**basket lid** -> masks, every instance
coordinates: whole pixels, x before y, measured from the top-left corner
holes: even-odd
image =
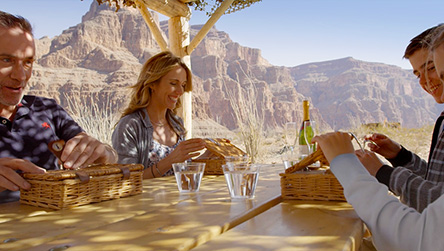
[[[26,179],[35,180],[42,180],[53,181],[69,179],[73,179],[77,177],[81,178],[81,176],[87,175],[88,177],[93,176],[101,176],[122,173],[127,176],[129,172],[143,170],[144,166],[141,164],[95,164],[84,168],[73,170],[74,169],[56,170],[50,170],[45,173],[41,174],[27,173],[23,173],[23,177]]]
[[[243,156],[247,154],[231,143],[230,140],[223,138],[207,138],[203,140],[205,141],[207,150],[218,157],[223,158],[230,156]]]

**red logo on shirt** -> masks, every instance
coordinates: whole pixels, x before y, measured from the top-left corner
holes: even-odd
[[[47,129],[51,127],[50,126],[47,122],[43,122],[45,123],[42,123],[42,127]]]

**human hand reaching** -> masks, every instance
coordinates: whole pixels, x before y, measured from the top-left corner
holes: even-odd
[[[376,176],[376,174],[378,171],[384,164],[377,156],[374,152],[366,150],[356,150],[355,153],[361,162],[367,170],[372,176]]]
[[[366,140],[370,140],[376,144],[368,143],[368,147],[369,147],[371,151],[375,152],[386,158],[390,159],[396,157],[400,151],[402,149],[400,144],[394,141],[385,135],[377,133],[367,135],[363,138]]]
[[[110,146],[101,142],[93,137],[83,132],[78,134],[74,137],[67,141],[64,148],[61,156],[61,160],[63,163],[65,168],[70,169],[75,169],[80,167],[84,167],[94,163],[117,163],[118,157],[116,151]]]
[[[354,149],[351,140],[351,135],[346,132],[333,132],[315,136],[312,140],[312,142],[316,142],[319,146],[327,159],[330,163],[336,156],[343,154],[350,153],[354,153]]]
[[[37,166],[31,162],[27,160],[11,158],[6,157],[4,158],[0,158],[0,191],[7,189],[13,191],[18,191],[20,188],[25,189],[29,189],[31,186],[20,174],[15,171],[20,170],[25,173],[45,173],[46,170]]]
[[[199,151],[205,148],[205,143],[203,139],[199,138],[195,138],[191,139],[180,142],[178,146],[169,154],[167,158],[169,159],[171,163],[178,163],[183,162],[193,157],[195,157],[199,155]]]

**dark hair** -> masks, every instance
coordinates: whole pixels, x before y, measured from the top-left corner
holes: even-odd
[[[0,27],[7,28],[19,28],[28,33],[32,34],[32,27],[28,20],[20,16],[16,16],[2,11],[0,11]]]
[[[431,34],[433,34],[436,29],[444,26],[444,24],[440,24],[436,26],[435,26],[424,31],[420,34],[410,40],[410,42],[405,51],[403,58],[409,59],[409,57],[413,55],[417,50],[425,48],[428,49],[430,48],[432,38]]]

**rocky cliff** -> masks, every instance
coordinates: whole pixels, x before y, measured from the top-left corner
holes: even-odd
[[[432,123],[440,111],[432,99],[419,86],[413,74],[398,67],[379,63],[371,63],[348,58],[291,67],[279,67],[271,65],[262,57],[260,49],[246,48],[231,40],[228,34],[213,28],[192,54],[191,59],[194,85],[193,102],[194,117],[198,119],[211,119],[230,129],[235,129],[237,125],[230,96],[248,103],[255,104],[259,115],[263,117],[267,128],[281,126],[288,121],[301,121],[302,100],[308,98],[312,104],[312,116],[326,127],[337,129],[346,129],[362,123],[381,122],[385,121],[398,122],[407,127],[415,127]],[[122,8],[117,12],[106,5],[98,5],[94,0],[89,11],[84,15],[80,24],[67,29],[60,35],[53,38],[43,38],[37,41],[37,59],[30,85],[30,93],[55,98],[63,105],[67,105],[67,97],[82,100],[94,99],[100,106],[110,103],[117,112],[126,104],[127,86],[135,83],[141,64],[154,54],[160,51],[141,15],[136,9]],[[195,35],[202,26],[191,26],[191,36]],[[161,22],[162,28],[167,35],[167,22]]]

